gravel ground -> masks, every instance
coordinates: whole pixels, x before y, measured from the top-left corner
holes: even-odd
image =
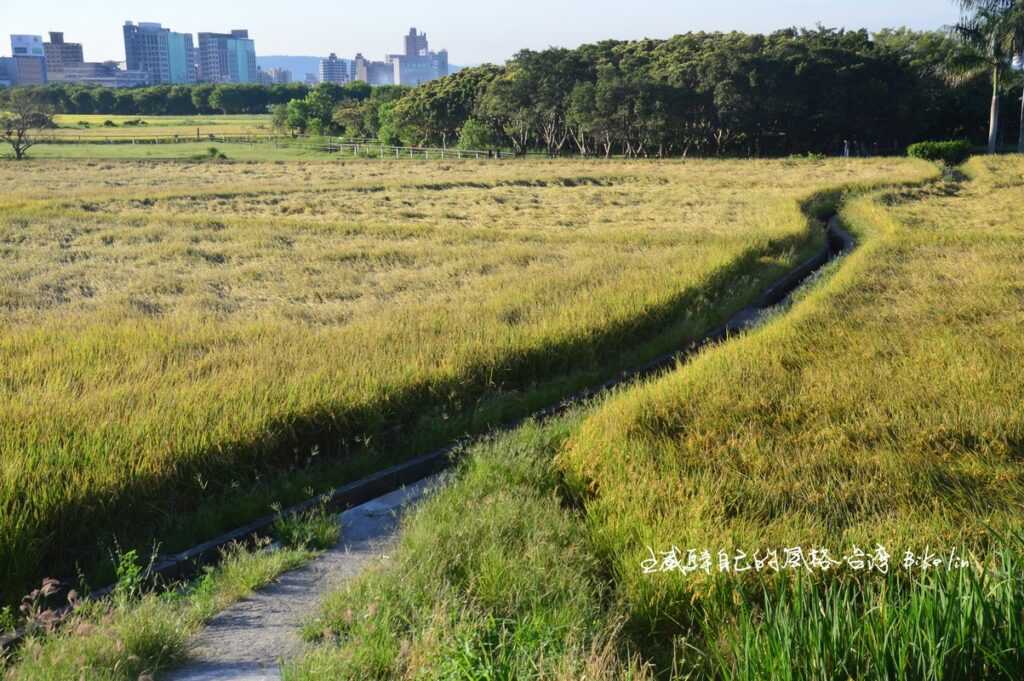
[[[322,596],[338,583],[356,576],[373,561],[382,558],[396,533],[400,512],[420,499],[440,481],[435,477],[378,498],[341,514],[342,540],[337,547],[324,553],[307,566],[282,576],[279,581],[217,615],[193,641],[190,662],[180,669],[161,676],[161,681],[268,681],[280,679],[280,662],[298,655],[304,646],[298,634],[301,625],[315,614]]]

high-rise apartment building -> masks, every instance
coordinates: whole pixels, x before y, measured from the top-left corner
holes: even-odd
[[[10,35],[14,71],[14,85],[39,85],[44,84],[48,81],[46,60],[42,37],[34,35]]]
[[[404,39],[405,53],[388,55],[385,62],[368,61],[362,54],[357,54],[353,64],[353,80],[362,81],[374,86],[397,84],[413,86],[447,76],[449,72],[448,51],[430,52],[427,35],[412,27]]]
[[[230,34],[210,33],[198,33],[199,68],[200,78],[203,82],[223,83],[258,83],[258,76],[254,41],[248,37],[248,30],[233,30]]]
[[[365,58],[361,53],[357,54],[353,63],[355,72],[353,80],[364,82],[372,86],[391,85],[395,84],[396,80],[396,69],[394,64],[389,61],[384,62],[370,61]]]
[[[332,52],[329,57],[320,61],[319,76],[319,82],[325,83],[345,84],[353,80],[351,65],[349,61],[344,59],[340,59]]]
[[[142,71],[149,75],[150,82],[154,84],[177,83],[196,83],[196,55],[192,35],[173,32],[158,23],[141,22],[136,25],[129,21],[124,24],[124,37],[126,57],[126,66],[129,71]]]
[[[435,53],[430,50],[426,33],[418,33],[417,28],[411,28],[409,34],[404,37],[405,49],[404,55],[388,55],[387,61],[394,65],[394,82],[397,84],[413,86],[448,75],[448,54],[445,49]]]
[[[43,44],[46,59],[49,80],[60,80],[65,67],[74,67],[84,63],[83,49],[81,43],[66,43],[62,32],[49,32],[50,41]]]
[[[404,38],[405,46],[404,56],[425,56],[429,51],[429,47],[426,33],[420,34],[419,35],[415,27],[410,29],[409,34]]]

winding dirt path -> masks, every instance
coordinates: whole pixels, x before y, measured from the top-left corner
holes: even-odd
[[[337,547],[324,553],[304,567],[284,575],[277,582],[215,616],[192,643],[192,659],[186,666],[160,676],[160,681],[268,681],[281,679],[280,663],[301,653],[304,645],[299,636],[300,627],[316,612],[322,597],[338,584],[359,574],[372,562],[381,558],[396,534],[400,515],[441,482],[437,475],[341,513],[342,540]]]

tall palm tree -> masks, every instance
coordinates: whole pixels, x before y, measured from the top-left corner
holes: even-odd
[[[949,66],[951,77],[957,81],[966,81],[985,73],[991,72],[993,90],[990,117],[988,149],[991,154],[997,150],[1000,107],[1000,94],[1004,82],[1011,78],[1014,57],[1020,55],[1024,49],[1024,0],[957,0],[965,16],[952,30],[967,48]],[[1021,132],[1018,142],[1019,150],[1024,152],[1024,97],[1022,97],[1021,110]]]

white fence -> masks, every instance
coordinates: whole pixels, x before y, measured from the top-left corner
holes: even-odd
[[[512,158],[512,154],[507,152],[488,150],[470,150],[454,148],[415,147],[393,146],[370,142],[354,142],[338,139],[328,139],[320,148],[324,151],[362,158],[379,158],[383,160],[392,159],[452,160],[491,159]]]
[[[36,138],[37,143],[59,145],[97,144],[108,145],[138,145],[204,143],[241,143],[255,146],[264,144],[277,148],[298,148],[315,150],[359,158],[441,160],[506,159],[515,157],[510,152],[497,150],[475,150],[448,148],[385,145],[371,139],[300,137],[253,134],[206,134],[201,136],[148,134],[144,132],[137,135],[41,135]]]

